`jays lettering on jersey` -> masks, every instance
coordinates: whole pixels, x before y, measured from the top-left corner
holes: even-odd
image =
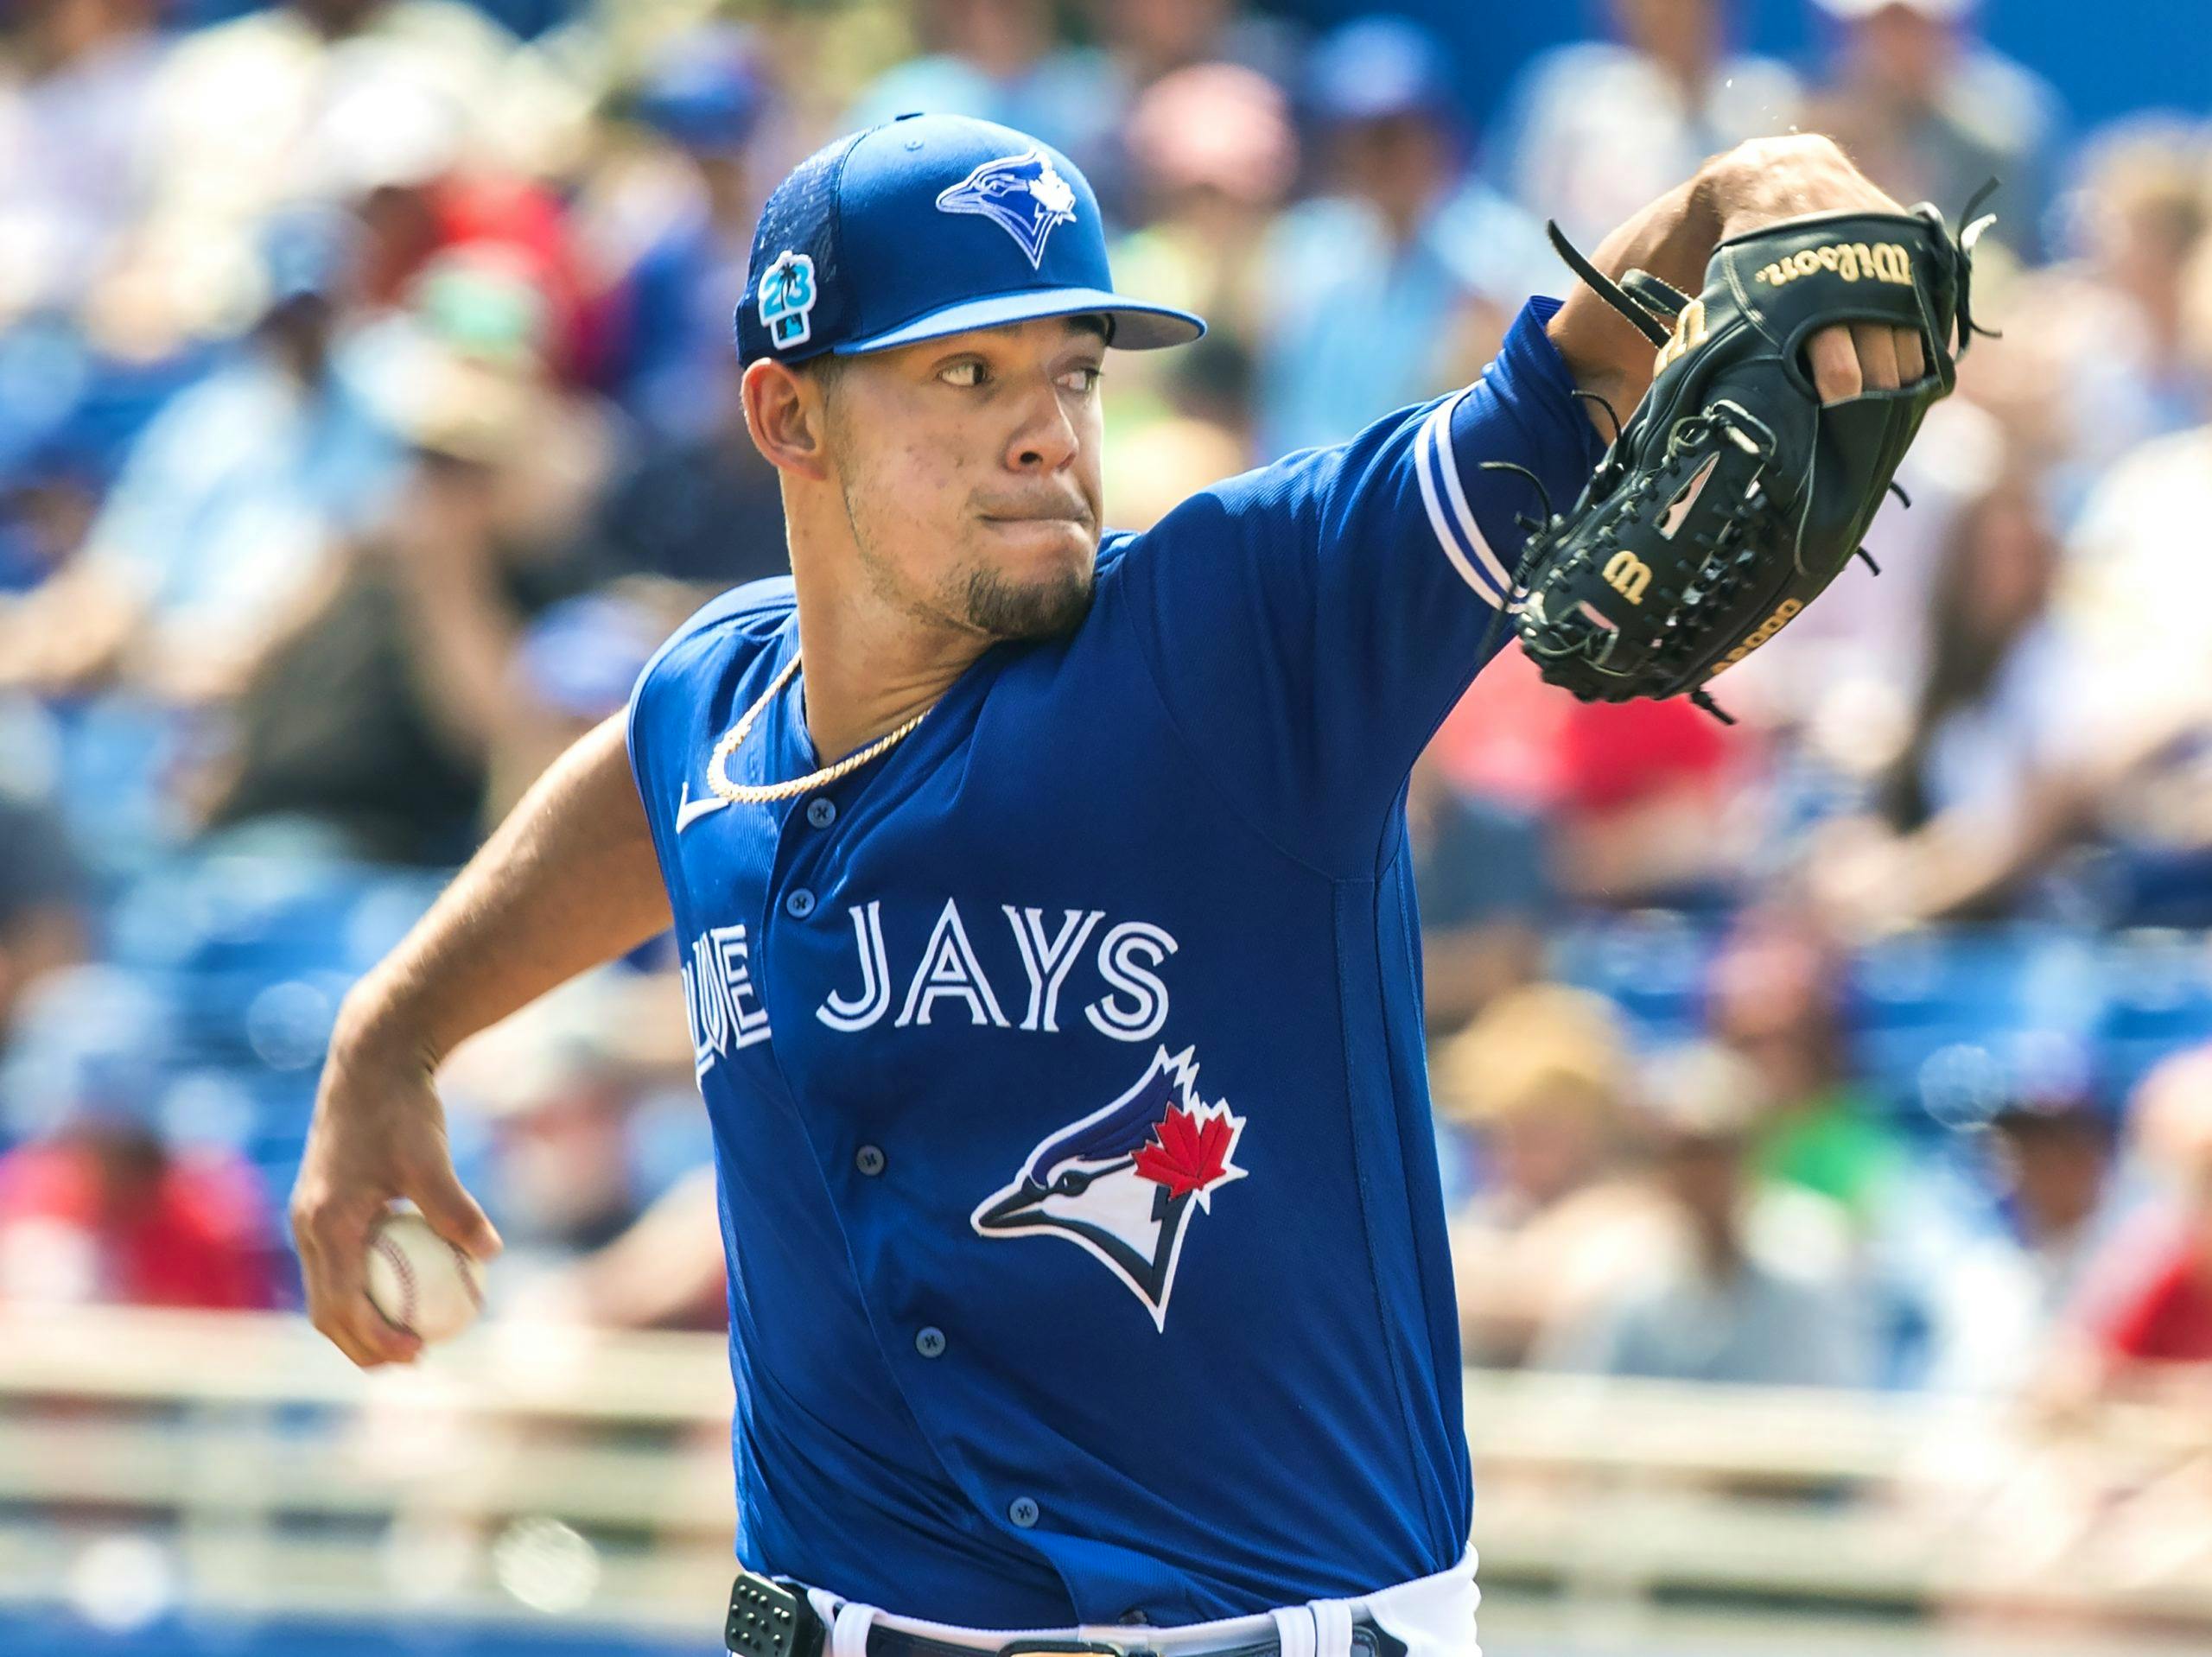
[[[797,648],[789,582],[741,587],[695,616],[646,669],[631,708],[631,754],[680,929],[700,1082],[715,1131],[729,1267],[740,1553],[747,1563],[910,1616],[995,1628],[1203,1620],[1423,1577],[1462,1558],[1471,1512],[1454,1302],[1424,1072],[1418,941],[1402,803],[1410,763],[1507,628],[1497,617],[1535,498],[1526,480],[1477,464],[1510,460],[1571,498],[1600,448],[1542,327],[1555,305],[1534,300],[1473,389],[1198,494],[1146,534],[1106,537],[1091,613],[1068,638],[990,648],[882,760],[788,803],[728,807],[706,785],[709,752]],[[730,773],[761,784],[813,770],[799,679],[765,711]]]

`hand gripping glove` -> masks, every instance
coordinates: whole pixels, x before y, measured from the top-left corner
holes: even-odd
[[[1974,329],[1968,306],[1971,250],[1987,218],[1954,238],[1936,208],[1923,203],[1908,214],[1834,213],[1786,220],[1719,244],[1695,299],[1639,270],[1614,284],[1552,230],[1554,242],[1578,275],[1659,347],[1654,383],[1570,510],[1535,525],[1523,557],[1517,632],[1544,677],[1589,702],[1685,695],[1724,719],[1703,687],[1765,642],[1815,599],[1850,561],[1928,407],[1954,388],[1956,362]],[[1816,330],[1853,321],[1916,331],[1928,367],[1916,382],[1823,406],[1803,353]]]

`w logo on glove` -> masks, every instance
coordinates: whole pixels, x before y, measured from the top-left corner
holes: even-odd
[[[1605,566],[1602,574],[1605,581],[1631,604],[1641,604],[1651,578],[1650,568],[1632,552],[1624,549],[1616,553]]]

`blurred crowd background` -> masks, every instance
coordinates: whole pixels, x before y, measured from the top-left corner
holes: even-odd
[[[1987,0],[1614,0],[1495,20],[1486,6],[1240,5],[1230,0],[11,0],[0,20],[0,1304],[296,1305],[283,1216],[335,1005],[556,751],[620,706],[652,645],[709,593],[785,567],[775,484],[743,435],[729,332],[757,206],[791,162],[836,132],[908,109],[963,110],[1038,132],[1084,165],[1112,219],[1122,284],[1211,318],[1202,345],[1110,366],[1110,517],[1139,527],[1198,486],[1477,376],[1525,295],[1562,290],[1544,218],[1586,245],[1716,150],[1757,134],[1827,130],[1898,198],[1957,210],[1997,177],[1976,308],[2003,336],[1975,342],[1867,541],[1874,560],[1715,689],[1733,727],[1675,702],[1592,709],[1551,691],[1508,649],[1450,721],[1411,784],[1434,1074],[1470,1361],[1694,1380],[2094,1398],[2212,1362],[2212,86],[2200,34],[2139,35],[2134,81],[2067,7]],[[673,954],[664,943],[528,1013],[457,1056],[447,1078],[457,1159],[509,1239],[494,1310],[640,1328],[721,1325],[720,1237]],[[2014,56],[1992,41],[2025,12],[2048,25]]]

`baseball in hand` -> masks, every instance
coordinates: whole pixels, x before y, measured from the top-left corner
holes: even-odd
[[[483,1305],[482,1269],[469,1255],[439,1235],[418,1211],[397,1208],[378,1222],[371,1233],[365,1263],[365,1287],[372,1304],[393,1326],[429,1343],[448,1340],[468,1327]]]

